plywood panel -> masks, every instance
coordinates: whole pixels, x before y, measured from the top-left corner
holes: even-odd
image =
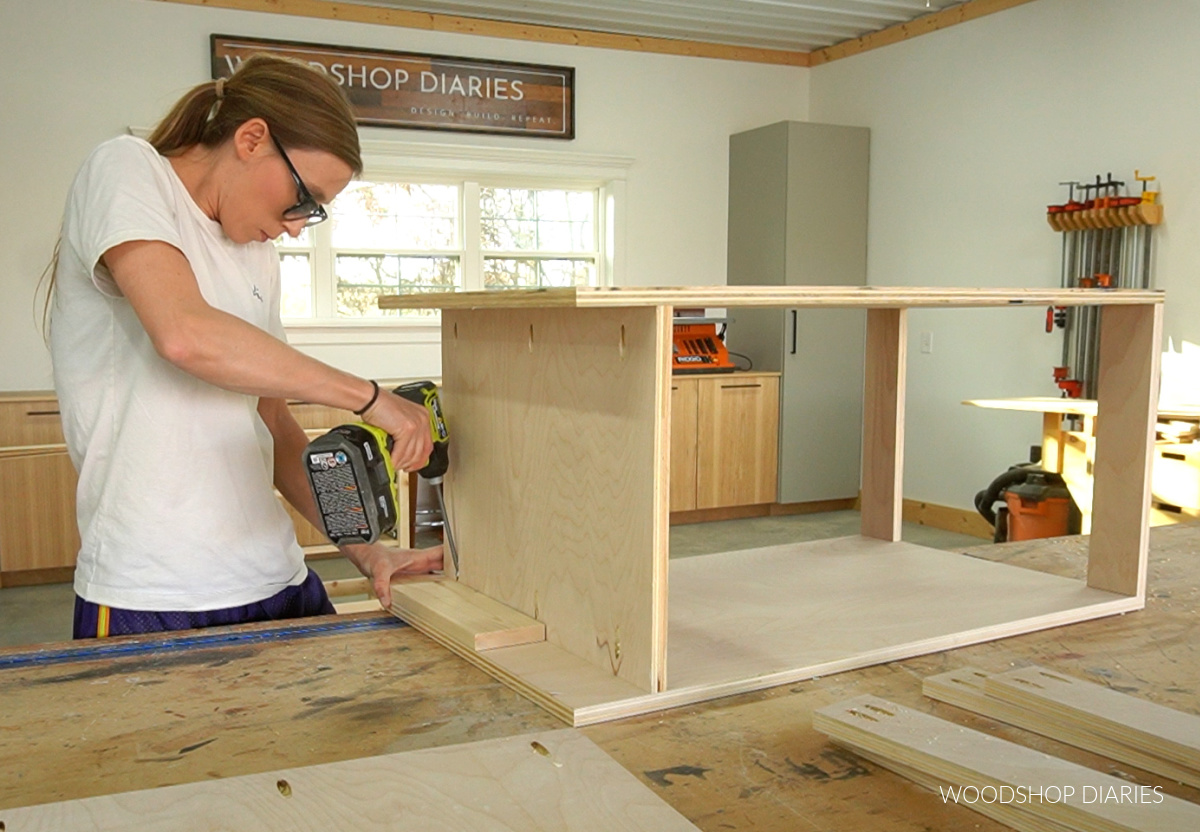
[[[863,535],[889,541],[899,541],[901,532],[904,431],[904,408],[907,340],[907,312],[902,309],[873,309],[868,312],[863,420],[862,486],[861,509]]]
[[[1088,583],[1092,586],[1144,599],[1148,543],[1150,484],[1158,393],[1163,306],[1149,306],[1102,309],[1101,316],[1094,477]]]
[[[547,642],[480,652],[466,649],[432,631],[431,636],[570,724],[584,725],[733,695],[870,665],[1123,612],[1138,605],[1136,599],[1089,588],[1081,581],[900,542],[853,537],[678,559],[671,562],[670,687],[649,695]]]
[[[460,556],[460,579],[468,586],[546,624],[547,641],[648,692],[662,688],[665,675],[665,649],[669,384],[669,308],[612,310],[547,309],[455,311],[443,315],[443,399],[455,446],[446,490]]]
[[[132,829],[189,832],[235,829],[275,832],[345,830],[402,832],[434,829],[485,832],[543,830],[582,832],[620,830],[655,832],[695,832],[693,826],[579,732],[562,730],[196,783],[11,810],[0,813],[5,828],[25,832],[103,832]]]
[[[1104,306],[1162,304],[1164,297],[1162,290],[1111,289],[934,288],[866,286],[721,286],[713,287],[589,287],[419,294],[380,297],[379,308],[499,309],[504,308],[673,306],[694,307],[795,307],[818,306],[871,308],[1029,306]]]
[[[1142,794],[1138,787],[1127,781],[1000,739],[922,713],[873,696],[862,696],[814,711],[813,727],[832,737],[952,783],[965,786],[1021,789],[1057,787],[1054,800],[1029,800],[1020,806],[1030,813],[1077,830],[1104,832],[1191,832],[1200,827],[1200,806],[1149,789],[1146,801],[1119,800],[1119,795]],[[1097,794],[1109,795],[1112,789],[1117,799],[1097,800]],[[1070,796],[1063,794],[1069,786]]]

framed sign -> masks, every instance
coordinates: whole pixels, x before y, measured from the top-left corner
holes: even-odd
[[[302,60],[335,78],[347,94],[359,124],[377,126],[574,139],[574,68],[570,68],[258,39],[215,34],[211,36],[211,66],[213,79],[230,76],[244,59],[255,53],[268,53]]]

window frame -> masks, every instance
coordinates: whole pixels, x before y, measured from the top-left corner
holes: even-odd
[[[633,160],[622,157],[511,147],[492,147],[363,140],[362,145],[364,169],[359,179],[375,182],[393,181],[457,184],[463,189],[460,196],[460,262],[464,291],[482,290],[483,259],[493,253],[480,246],[479,187],[584,190],[596,192],[596,268],[599,287],[619,285],[624,269],[624,231],[626,179]],[[336,318],[336,281],[334,277],[330,222],[310,227],[313,243],[309,250],[313,268],[314,318],[283,318],[283,323],[292,343],[335,343],[380,342],[387,333],[415,336],[422,330],[440,330],[440,313],[423,318]]]

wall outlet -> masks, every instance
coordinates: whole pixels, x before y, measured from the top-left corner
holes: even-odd
[[[933,350],[933,333],[930,331],[923,331],[920,335],[920,352],[926,354],[932,354]]]

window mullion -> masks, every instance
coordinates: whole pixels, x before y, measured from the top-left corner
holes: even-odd
[[[482,231],[480,201],[480,187],[478,182],[465,181],[463,185],[462,219],[462,238],[460,242],[463,251],[462,264],[463,288],[469,291],[477,291],[484,289],[483,268],[483,260],[481,248]]]
[[[312,227],[314,233],[314,261],[315,317],[319,319],[330,319],[336,317],[336,279],[332,246],[332,221]]]

